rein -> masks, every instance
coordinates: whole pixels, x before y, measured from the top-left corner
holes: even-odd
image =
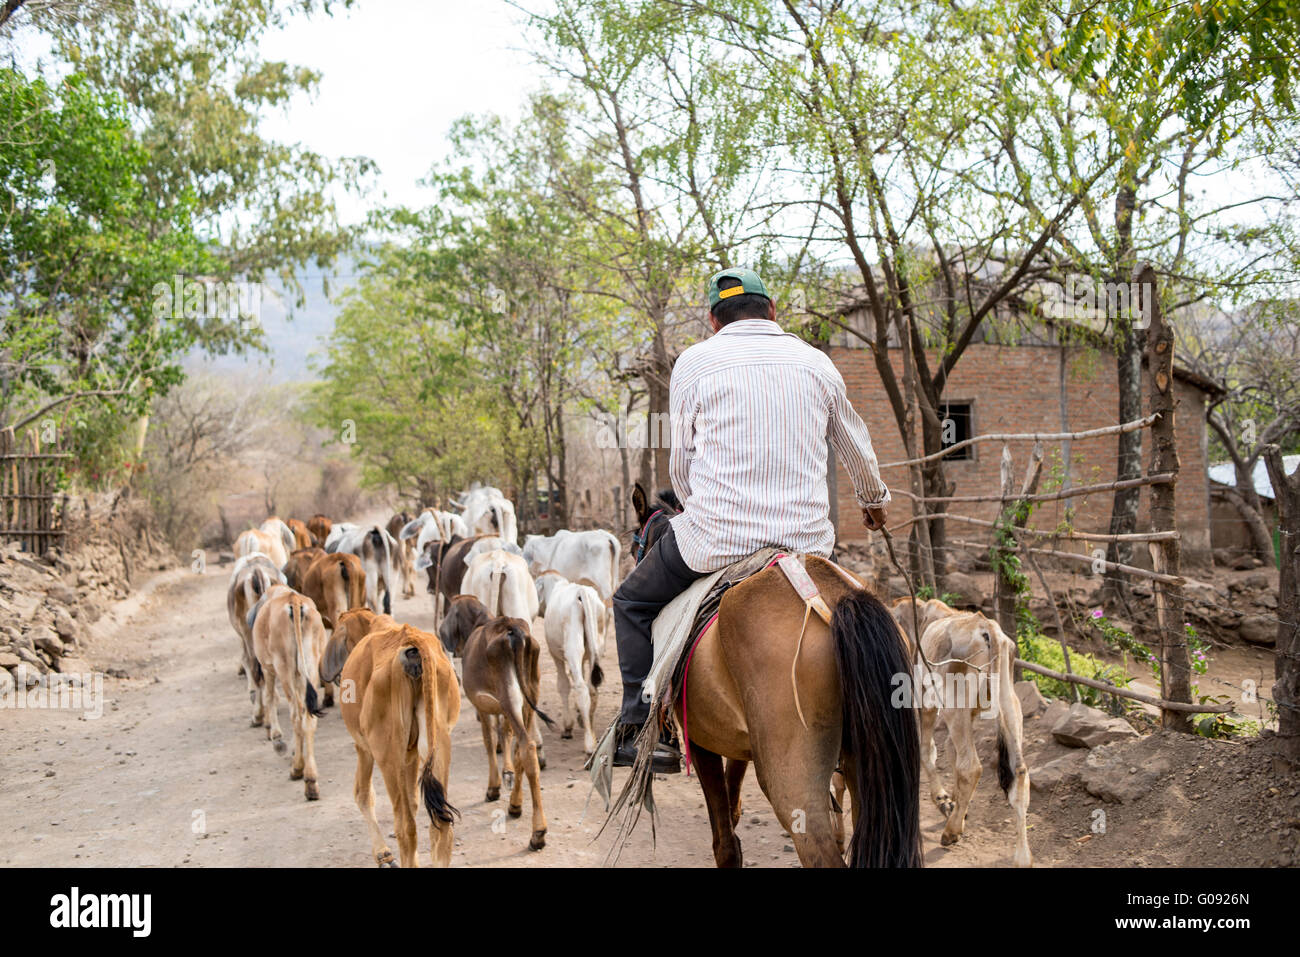
[[[658,508],[647,518],[639,533],[635,533],[632,538],[632,543],[637,546],[637,550],[635,559],[636,563],[640,562],[644,556],[648,532],[651,524],[655,518],[664,513],[664,508]]]
[[[917,606],[916,591],[911,576],[904,568],[897,558],[893,542],[893,536],[887,527],[882,526],[881,531],[885,541],[889,558],[894,567],[903,578],[907,586],[911,598],[910,602],[914,633],[916,637],[916,653],[927,670],[933,675],[935,667],[930,663],[923,650],[916,606]]]

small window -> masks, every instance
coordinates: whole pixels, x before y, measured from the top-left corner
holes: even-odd
[[[972,402],[945,402],[940,406],[941,418],[941,447],[946,448],[971,438],[973,434]],[[968,445],[945,457],[946,461],[974,460],[974,445]]]

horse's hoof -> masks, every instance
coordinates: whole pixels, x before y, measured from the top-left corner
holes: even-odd
[[[289,774],[290,780],[299,780],[303,778],[304,772],[302,768],[291,768],[290,775]]]
[[[263,726],[263,719],[259,717],[254,717],[250,722],[250,727],[256,728]]]
[[[276,753],[282,755],[287,752],[287,745],[283,738],[272,738],[273,746]]]
[[[562,731],[561,738],[567,740],[572,739],[573,735],[573,731],[572,727],[568,727]]]
[[[505,770],[502,775],[504,785],[512,789],[514,785],[514,772],[509,770]]]
[[[390,851],[386,849],[377,856],[377,862],[379,867],[384,868],[397,868],[398,864]]]
[[[305,796],[308,801],[314,801],[319,800],[320,795],[317,781],[308,779],[305,785]]]
[[[545,846],[545,839],[546,829],[534,831],[529,842],[529,848],[534,851],[542,850]]]
[[[512,818],[517,818],[521,816],[522,812],[522,805],[518,806],[510,806],[508,809],[508,815]]]
[[[941,814],[946,818],[952,814],[955,809],[955,803],[949,798],[945,796],[937,800],[937,806]]]
[[[488,787],[485,797],[485,800],[489,802],[494,802],[500,799],[500,787]]]
[[[946,830],[941,836],[941,845],[946,847],[958,843],[961,834],[949,834]]]
[[[547,766],[547,762],[545,754],[542,748],[538,747],[537,750],[537,757],[539,769],[544,770]]]

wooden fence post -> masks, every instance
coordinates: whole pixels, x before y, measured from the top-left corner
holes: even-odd
[[[1300,763],[1300,465],[1289,477],[1285,472],[1283,456],[1278,446],[1269,444],[1263,451],[1279,514],[1280,536],[1279,559],[1280,563],[1278,629],[1275,650],[1275,682],[1271,695],[1278,706],[1278,732],[1283,752],[1291,761]]]
[[[1142,263],[1135,269],[1134,280],[1138,285],[1140,305],[1150,322],[1147,340],[1147,367],[1149,411],[1157,417],[1151,426],[1152,452],[1149,474],[1172,473],[1175,479],[1167,483],[1151,486],[1151,526],[1153,531],[1177,531],[1175,500],[1179,462],[1175,431],[1175,404],[1173,374],[1174,337],[1172,328],[1164,317],[1157,290],[1155,270],[1150,263]],[[1184,601],[1181,586],[1158,580],[1154,586],[1158,630],[1160,634],[1161,697],[1174,702],[1191,703],[1191,667],[1184,624]],[[1156,573],[1180,577],[1180,544],[1177,537],[1148,543]],[[1189,714],[1162,707],[1161,724],[1166,729],[1192,732]]]

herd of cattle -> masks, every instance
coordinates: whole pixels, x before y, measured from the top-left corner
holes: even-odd
[[[612,595],[617,584],[621,547],[616,536],[601,530],[528,537],[520,549],[514,507],[497,488],[477,487],[452,503],[457,512],[428,508],[416,516],[398,513],[385,526],[335,523],[322,514],[304,521],[271,517],[238,537],[227,595],[227,613],[241,643],[241,673],[246,676],[254,727],[263,726],[278,752],[287,750],[276,707],[277,690],[287,699],[293,727],[291,778],[303,780],[308,801],[320,797],[314,747],[317,718],[336,698],[357,752],[354,797],[369,827],[374,857],[380,866],[398,866],[375,816],[372,771],[378,765],[392,804],[401,866],[417,866],[416,789],[429,815],[433,861],[441,867],[450,863],[454,809],[447,799],[451,736],[463,693],[478,712],[489,766],[488,801],[498,800],[503,777],[496,755],[513,780],[507,813],[521,816],[523,779],[528,781],[532,814],[530,849],[543,848],[547,826],[541,800],[540,770],[546,766],[539,721],[555,725],[538,707],[540,644],[532,635],[532,620],[542,615],[546,645],[555,662],[564,737],[572,737],[576,714],[588,755],[596,748],[593,724]],[[391,614],[395,589],[410,599],[421,570],[433,599],[436,636],[395,620]],[[463,661],[459,680],[451,657]]]
[[[375,816],[372,772],[377,763],[392,804],[401,866],[417,866],[417,803],[421,798],[429,816],[433,862],[442,867],[450,862],[455,809],[447,800],[452,728],[458,719],[462,694],[472,703],[481,726],[489,770],[486,800],[499,800],[504,771],[513,778],[507,813],[521,816],[523,780],[528,782],[532,812],[530,849],[544,848],[547,826],[541,799],[540,772],[546,765],[539,722],[556,725],[538,706],[540,645],[531,632],[534,618],[543,617],[545,644],[555,663],[565,739],[580,725],[586,755],[594,752],[596,696],[603,677],[599,663],[612,624],[611,599],[618,582],[621,548],[617,537],[603,530],[528,536],[519,548],[514,507],[498,489],[479,486],[452,502],[457,512],[429,508],[415,516],[399,512],[385,526],[336,523],[320,514],[305,522],[272,517],[238,536],[226,603],[230,620],[240,640],[254,727],[262,726],[279,753],[287,750],[276,709],[277,688],[288,700],[294,736],[290,778],[303,780],[308,801],[320,797],[313,745],[318,714],[336,698],[357,753],[354,797],[368,825],[374,858],[380,866],[398,866]],[[913,648],[919,643],[939,685],[996,674],[992,701],[923,702],[918,713],[922,757],[932,800],[946,819],[942,844],[959,841],[982,768],[974,744],[974,717],[996,718],[999,782],[1015,812],[1015,865],[1030,866],[1027,832],[1028,781],[1023,761],[1021,710],[1009,679],[1016,644],[982,613],[956,611],[942,602],[902,598],[889,610]],[[423,570],[434,607],[435,636],[391,617],[395,588],[409,599]],[[945,788],[937,769],[933,732],[941,718],[954,748],[954,793]],[[839,812],[845,783],[838,771],[831,782],[830,808]],[[459,679],[452,658],[463,662]]]

